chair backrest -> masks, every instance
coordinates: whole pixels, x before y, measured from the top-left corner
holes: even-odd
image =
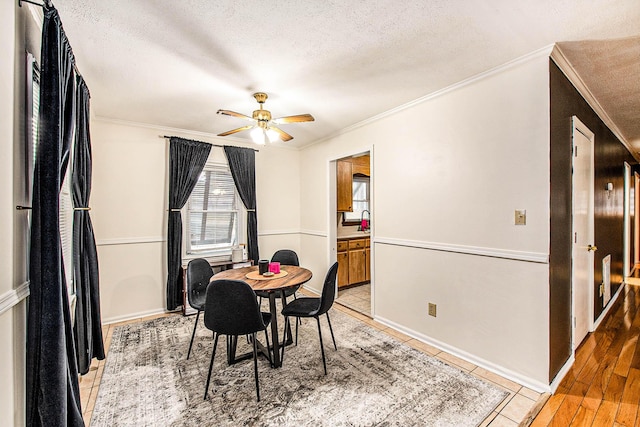
[[[207,290],[204,314],[204,323],[207,328],[221,334],[228,335],[245,335],[265,329],[262,315],[259,308],[254,291],[246,282],[238,280],[213,280]]]
[[[317,315],[325,314],[330,309],[333,304],[335,298],[336,288],[336,279],[338,267],[338,261],[331,266],[326,275],[320,299],[320,303]]]
[[[189,304],[194,308],[199,309],[203,307],[195,307],[196,301],[203,301],[208,286],[211,278],[214,274],[212,268],[207,260],[201,258],[197,258],[190,261],[187,267],[187,295]]]
[[[287,265],[299,266],[299,260],[296,252],[292,250],[287,249],[283,249],[275,252],[271,259],[271,262],[280,262],[280,264]]]

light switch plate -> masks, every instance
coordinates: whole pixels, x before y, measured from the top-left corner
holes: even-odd
[[[515,225],[526,225],[526,210],[521,209],[517,209],[516,211],[515,209]]]
[[[431,316],[436,317],[436,311],[437,307],[436,304],[432,303],[428,303],[428,314]]]

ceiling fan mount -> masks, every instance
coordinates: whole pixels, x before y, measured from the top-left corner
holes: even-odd
[[[276,124],[284,124],[314,121],[313,115],[305,114],[291,116],[287,116],[273,119],[270,111],[263,109],[263,105],[268,98],[267,94],[263,92],[257,92],[252,95],[259,104],[259,109],[253,111],[251,117],[243,114],[228,110],[218,110],[216,113],[236,117],[255,122],[255,125],[248,125],[218,134],[218,136],[226,136],[253,128],[262,130],[264,132],[258,132],[257,137],[254,137],[254,132],[252,132],[252,137],[256,142],[263,143],[267,137],[272,141],[278,138],[285,142],[293,139],[293,136],[273,125]]]

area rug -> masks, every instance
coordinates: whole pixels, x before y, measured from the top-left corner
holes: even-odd
[[[321,319],[329,375],[324,375],[315,319],[305,319],[300,327],[298,345],[286,347],[283,367],[273,370],[263,356],[259,361],[261,401],[256,401],[253,361],[249,360],[227,366],[224,339],[219,340],[208,398],[203,401],[204,389],[213,340],[211,332],[199,325],[191,359],[185,359],[195,318],[177,315],[115,328],[91,421],[91,427],[134,426],[452,426],[477,426],[501,403],[508,393],[497,387],[416,350],[334,308],[330,313],[338,348],[334,350],[325,317]],[[238,353],[251,350],[243,337],[239,342]]]

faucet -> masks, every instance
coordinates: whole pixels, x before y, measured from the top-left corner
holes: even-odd
[[[360,224],[358,228],[358,231],[366,231],[368,230],[370,226],[369,222],[370,218],[370,212],[366,209],[362,211]],[[365,219],[364,217],[365,211],[368,215],[368,219]]]

